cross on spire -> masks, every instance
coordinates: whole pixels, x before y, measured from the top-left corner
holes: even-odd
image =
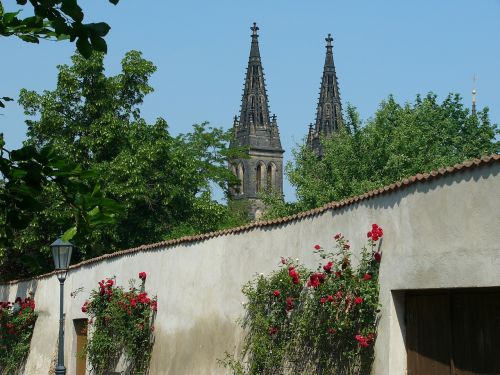
[[[258,36],[257,31],[258,33],[259,28],[256,23],[257,22],[254,22],[252,27],[250,28],[252,31],[252,36],[258,37],[256,36]]]
[[[325,40],[327,43],[326,47],[332,47],[333,37],[332,39],[330,32],[327,37],[326,39],[325,37]]]

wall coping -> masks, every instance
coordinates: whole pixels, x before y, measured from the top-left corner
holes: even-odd
[[[249,231],[255,228],[277,226],[286,223],[299,221],[305,218],[316,216],[330,210],[334,210],[382,195],[405,189],[414,184],[425,182],[437,179],[441,177],[467,171],[487,165],[500,163],[500,155],[496,154],[488,155],[477,159],[468,160],[450,167],[442,168],[426,173],[420,173],[397,182],[362,194],[339,201],[330,202],[320,207],[295,214],[290,216],[269,220],[252,222],[243,226],[216,231],[190,236],[186,236],[144,245],[119,251],[83,261],[74,265],[70,266],[70,270],[78,269],[83,266],[126,255],[135,253],[169,247],[184,243],[190,243],[202,241],[212,238]],[[55,274],[55,271],[25,279],[14,280],[5,282],[0,282],[0,285],[9,285],[30,280],[35,280],[49,277]]]

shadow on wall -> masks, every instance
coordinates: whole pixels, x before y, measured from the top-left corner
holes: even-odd
[[[35,302],[36,300],[36,292],[38,285],[38,280],[28,280],[30,281],[21,282],[16,284],[16,292],[12,299],[14,300],[16,297],[20,297],[23,299],[28,296],[28,293],[31,292],[34,294]],[[0,288],[0,301],[4,301],[9,300],[9,290],[12,290],[13,284],[3,284],[4,288]]]
[[[151,363],[150,374],[164,373],[173,374],[182,374],[193,373],[193,368],[198,369],[200,374],[203,373],[203,369],[213,368],[218,359],[222,359],[225,355],[224,350],[230,353],[234,353],[240,349],[236,347],[240,333],[235,321],[228,319],[222,319],[218,316],[213,314],[209,314],[192,322],[193,324],[187,327],[181,328],[167,334],[160,334],[156,335],[156,340]],[[219,351],[217,348],[226,348]]]

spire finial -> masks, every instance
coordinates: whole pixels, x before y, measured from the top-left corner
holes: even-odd
[[[254,22],[252,27],[250,28],[252,31],[252,37],[258,37],[258,33],[257,33],[259,29],[259,28],[256,23],[257,22]]]
[[[330,32],[327,37],[326,39],[325,37],[325,41],[327,42],[326,48],[327,46],[327,48],[332,47],[333,37],[332,39]]]

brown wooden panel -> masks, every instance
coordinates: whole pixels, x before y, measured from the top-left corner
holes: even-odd
[[[74,323],[76,334],[76,375],[86,375],[86,356],[84,355],[85,351],[85,347],[87,343],[87,319],[79,319],[75,320],[74,319]]]
[[[453,318],[453,345],[454,361],[456,369],[455,375],[500,375],[500,346],[498,342],[500,338],[500,291],[484,291],[475,293],[467,292],[456,293],[452,296],[453,306],[452,312]]]
[[[439,294],[419,295],[407,295],[406,333],[407,353],[408,357],[407,372],[410,375],[449,375],[451,372],[451,335],[450,308],[450,298],[448,293],[443,293]]]

